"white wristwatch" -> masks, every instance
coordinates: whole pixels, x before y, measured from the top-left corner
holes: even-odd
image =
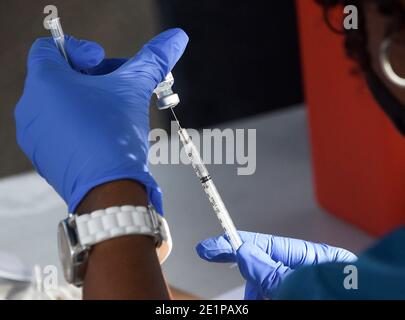
[[[98,210],[88,214],[79,215],[69,214],[68,218],[61,221],[58,228],[58,237],[59,255],[63,268],[66,281],[77,286],[82,285],[87,266],[88,256],[92,246],[100,242],[117,237],[134,234],[150,236],[154,238],[160,263],[163,263],[170,253],[172,246],[172,242],[169,228],[165,219],[156,212],[152,205],[147,207],[137,206],[130,206],[112,207],[102,210]]]

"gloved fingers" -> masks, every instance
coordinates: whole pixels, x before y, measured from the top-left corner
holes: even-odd
[[[344,263],[351,263],[356,261],[358,257],[351,252],[345,249],[340,248],[327,245],[324,245],[324,247],[327,252],[329,259],[327,262],[332,262],[339,263],[337,262]]]
[[[243,242],[248,242],[252,243],[264,251],[275,261],[279,261],[290,268],[294,268],[305,265],[310,265],[327,262],[354,262],[357,258],[354,254],[344,249],[335,247],[320,243],[315,243],[303,240],[258,233],[239,231],[239,234]]]
[[[292,270],[281,262],[277,262],[270,258],[268,254],[258,247],[251,243],[245,242],[238,250],[236,254],[237,262],[241,273],[245,280],[258,288],[263,297],[270,298],[272,294],[278,287],[284,279]]]
[[[282,237],[272,236],[269,243],[269,247],[268,251],[272,259],[276,261],[280,261],[287,266],[294,268],[306,265],[313,265],[328,262],[335,262],[354,261],[357,257],[346,250],[330,246],[326,244],[318,243],[314,243],[307,241],[297,239]]]
[[[88,68],[94,67],[102,61],[104,57],[104,52],[103,48],[94,42],[82,40],[78,40],[70,36],[66,36],[65,41],[65,48],[71,62],[76,70],[80,70]],[[44,38],[38,38],[31,47],[28,58],[28,69],[39,69],[57,65],[63,68],[70,69],[70,66],[59,51],[51,37]]]
[[[196,246],[196,250],[198,255],[203,259],[210,262],[218,262],[227,263],[236,261],[236,257],[234,253],[230,244],[225,235],[220,235],[220,236],[209,238],[202,241]]]
[[[311,265],[326,262],[338,262],[353,261],[357,259],[355,255],[348,251],[343,249],[330,246],[325,244],[315,243],[298,239],[270,235],[264,234],[239,231],[242,241],[252,243],[264,251],[275,261],[279,261],[290,268],[294,268],[305,265]]]
[[[305,265],[312,265],[325,262],[353,262],[358,258],[349,251],[324,244],[319,244],[297,239],[242,231],[238,231],[241,238],[242,242],[253,244],[269,255],[275,261],[280,262],[289,267],[294,268]],[[198,244],[196,249],[200,257],[205,260],[213,262],[235,262],[235,256],[231,246],[225,234],[216,237],[210,238],[203,241]]]
[[[109,59],[105,59],[102,61],[96,66],[92,68],[89,68],[86,70],[88,74],[93,75],[105,75],[110,73],[114,71],[120,67],[129,60],[126,58],[107,58]]]
[[[27,66],[28,64],[28,71],[35,69],[37,70],[52,65],[59,65],[66,68],[70,68],[68,63],[60,53],[53,40],[52,37],[46,37],[44,38],[39,38],[33,43],[29,52]]]
[[[102,62],[105,56],[104,49],[100,45],[95,42],[86,40],[80,40],[75,38],[71,36],[65,36],[65,46],[67,54],[74,68],[79,71],[88,69],[96,66]]]
[[[197,245],[196,250],[200,257],[205,260],[212,262],[235,262],[235,255],[232,248],[228,238],[225,234],[223,234],[218,236],[209,238],[202,241]],[[265,251],[268,247],[269,238],[270,236],[262,234],[243,231],[238,231],[239,236],[240,235],[242,242],[248,242],[254,244],[260,248]]]
[[[266,234],[248,232],[244,231],[238,231],[242,241],[252,243],[264,251],[275,261],[280,261],[285,265],[292,268],[298,267],[304,265],[309,265],[327,262],[351,262],[357,259],[355,255],[344,249],[339,248],[320,243],[315,243],[303,240]]]
[[[139,51],[135,57],[130,60],[119,69],[125,72],[133,72],[139,75],[141,75],[151,80],[150,89],[153,90],[157,84],[163,81],[166,76],[172,69],[182,55],[188,42],[188,36],[184,31],[178,28],[174,28],[165,31],[155,37],[151,40]]]

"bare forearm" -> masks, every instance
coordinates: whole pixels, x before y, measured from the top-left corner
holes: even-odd
[[[120,237],[99,243],[93,247],[89,257],[88,265],[84,281],[83,294],[84,299],[169,299],[169,295],[156,253],[153,238],[146,236],[133,235]],[[87,194],[77,209],[77,214],[88,213],[97,210],[113,206],[130,205],[147,206],[147,197],[144,188],[135,181],[121,180],[102,185],[95,188]]]

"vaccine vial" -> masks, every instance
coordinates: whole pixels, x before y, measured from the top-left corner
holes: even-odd
[[[172,87],[174,83],[174,78],[171,72],[166,76],[166,77],[164,81],[159,84],[154,91],[157,97],[157,108],[160,110],[171,108],[173,108],[179,104],[180,100],[178,94],[174,93],[172,89]]]

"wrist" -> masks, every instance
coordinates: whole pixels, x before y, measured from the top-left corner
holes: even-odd
[[[88,263],[83,285],[83,298],[88,299],[149,299],[156,298],[165,299],[169,298],[167,290],[160,267],[153,238],[145,235],[127,235],[108,240],[95,244],[89,254]],[[137,206],[148,206],[147,195],[144,185],[132,180],[119,180],[96,186],[83,199],[75,211],[79,215],[114,206],[132,205]]]
[[[88,262],[83,285],[83,299],[89,299],[168,299],[169,295],[156,253],[155,246],[152,237],[137,235],[131,235],[112,239],[102,242],[94,246],[89,255]]]
[[[136,181],[132,180],[116,180],[118,181],[113,181],[103,184],[97,186],[88,192],[76,208],[75,212],[79,215],[114,206],[130,205],[139,206],[147,206],[148,203],[146,191],[143,185]]]

